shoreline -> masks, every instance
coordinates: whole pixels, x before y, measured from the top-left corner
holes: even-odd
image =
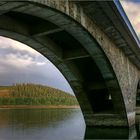
[[[80,108],[80,106],[76,105],[69,106],[65,105],[47,105],[49,106],[45,105],[0,105],[0,109],[45,109],[49,108],[47,109],[52,108],[57,108],[55,109],[59,108],[62,109],[60,108],[64,109],[62,108],[66,109],[64,108],[70,108],[68,109],[73,108]]]

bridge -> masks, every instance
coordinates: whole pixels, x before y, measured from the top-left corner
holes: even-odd
[[[140,90],[140,85],[139,81],[140,77],[140,57],[139,40],[136,35],[119,2],[107,1],[72,1],[64,0],[66,1],[50,0],[28,0],[24,1],[2,0],[0,3],[0,35],[16,40],[28,45],[39,52],[51,61],[60,71],[66,78],[73,90],[79,102],[85,121],[87,127],[98,126],[117,126],[130,127],[135,124],[136,116],[140,104],[139,100]]]

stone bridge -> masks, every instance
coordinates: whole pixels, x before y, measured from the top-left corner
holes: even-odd
[[[62,1],[54,0],[28,0],[24,1],[2,0],[0,3],[0,35],[6,37],[16,40],[28,45],[39,52],[51,61],[60,71],[66,78],[73,90],[78,100],[82,110],[86,125],[87,126],[120,126],[129,127],[135,124],[136,112],[136,108],[139,104],[140,84],[139,85],[140,73],[140,56],[139,41],[119,2],[116,3],[112,1],[76,1],[60,0]]]

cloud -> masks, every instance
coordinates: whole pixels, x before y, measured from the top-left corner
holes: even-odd
[[[126,0],[122,1],[121,2],[121,3],[130,21],[139,37],[140,37],[140,2],[128,1],[124,1]]]
[[[20,69],[24,69],[24,70],[36,65],[39,66],[41,66],[46,65],[45,58],[36,51],[26,45],[25,45],[21,43],[7,38],[1,37],[0,38],[0,50],[1,48],[0,55],[0,62],[1,66],[3,63],[6,67],[6,65],[10,67],[10,66],[13,67]]]
[[[36,65],[41,66],[46,65],[46,63],[44,62],[37,62]]]
[[[15,53],[7,53],[7,54],[0,52],[0,61],[1,67],[4,66],[5,66],[6,71],[7,69],[6,67],[16,68],[17,70],[21,70],[23,71],[28,70],[32,67],[39,66],[47,65],[46,64],[45,60],[43,63],[42,61],[44,60],[38,61],[40,60],[36,59],[30,55],[28,54],[23,54],[18,51]]]
[[[9,54],[1,58],[0,59],[0,63],[3,64],[3,63],[7,63],[7,65],[15,67],[19,69],[27,68],[29,66],[34,64],[34,63],[31,57],[25,56],[21,57],[17,55],[19,54],[13,55],[15,54]]]
[[[13,40],[12,39],[0,36],[0,42],[1,48],[12,48],[14,50],[21,51],[25,52],[24,51],[29,53],[33,55],[39,55],[39,53],[37,51],[26,45],[17,41]]]

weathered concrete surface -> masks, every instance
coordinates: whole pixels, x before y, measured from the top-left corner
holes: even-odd
[[[30,0],[29,3],[26,1],[19,2],[1,3],[0,8],[1,17],[0,24],[0,35],[6,36],[20,41],[29,45],[51,60],[65,76],[73,89],[82,109],[85,120],[87,126],[99,125],[112,126],[132,126],[135,122],[135,114],[136,94],[138,81],[140,77],[140,73],[139,68],[140,64],[138,54],[136,53],[138,49],[135,40],[131,38],[122,36],[129,33],[123,30],[123,32],[119,31],[119,34],[116,30],[117,26],[111,23],[100,25],[98,21],[102,21],[103,15],[107,19],[103,19],[103,22],[107,20],[108,18],[106,12],[104,11],[105,7],[101,6],[102,2],[81,2],[50,0],[38,1],[40,0]],[[98,89],[88,85],[96,85],[93,83],[98,83]],[[115,19],[119,23],[120,28],[123,21],[120,22],[116,16]],[[105,99],[110,96],[113,100]],[[99,12],[93,11],[95,7]],[[117,38],[115,41],[114,39],[117,32]],[[111,31],[112,35],[108,36]],[[99,18],[94,18],[94,15],[96,16]],[[107,28],[103,26],[107,24]],[[120,40],[121,44],[117,44]],[[90,7],[91,3],[93,7]]]

